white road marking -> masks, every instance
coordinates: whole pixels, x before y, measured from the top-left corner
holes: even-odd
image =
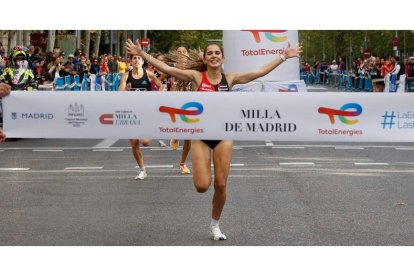
[[[147,148],[151,150],[158,151],[175,151],[170,147],[141,147],[143,148]],[[234,146],[233,149],[237,150],[242,149],[243,149],[243,146]],[[183,147],[181,146],[176,149],[176,151],[184,150],[183,149]]]
[[[326,148],[341,147],[341,145],[325,144],[321,145],[309,144],[287,144],[283,147],[294,147],[317,148]],[[92,147],[61,147],[58,149],[69,150],[90,150],[98,147]],[[8,148],[4,148],[1,150],[28,150],[39,149],[39,147],[13,147]],[[363,146],[365,149],[370,148],[389,148],[396,149],[396,148],[396,145],[389,146],[375,145],[365,145]],[[266,147],[266,145],[260,144],[255,144],[251,145],[243,144],[242,147],[245,148],[259,148]],[[148,146],[150,147],[142,147],[142,149],[150,149],[161,150],[159,146],[154,147]],[[414,147],[410,147],[404,148],[399,146],[397,149],[406,150],[414,150]],[[111,147],[117,149],[130,149],[130,146],[121,147]],[[354,147],[362,147],[357,145]],[[180,150],[183,148],[181,147],[178,149]]]
[[[271,148],[275,149],[304,149],[304,147],[300,146],[275,146]]]
[[[297,165],[302,165],[313,166],[315,165],[314,162],[281,162],[278,164],[282,166]]]
[[[360,163],[356,162],[355,164],[354,162],[354,165],[359,166],[387,166],[390,164],[388,163]]]
[[[92,147],[95,148],[108,148],[110,147],[118,141],[118,139],[107,139],[103,140],[99,143]]]
[[[34,180],[8,180],[9,183],[27,183],[31,184],[36,183],[42,183],[42,181]]]
[[[30,168],[0,168],[0,171],[26,171],[30,170]]]
[[[124,150],[122,149],[110,148],[104,149],[106,148],[102,148],[100,149],[93,149],[94,152],[121,152]]]
[[[243,167],[246,165],[242,163],[232,163],[231,162],[230,167]],[[209,165],[212,167],[215,165],[213,164]]]
[[[101,170],[104,168],[102,167],[69,167],[65,168],[65,170]]]
[[[347,146],[335,146],[335,150],[363,150],[364,148],[365,147],[361,147]]]
[[[31,151],[36,152],[63,152],[63,149],[34,149]]]
[[[172,168],[175,166],[171,165],[145,165],[145,168]],[[140,167],[136,166],[133,168],[137,169]]]
[[[159,151],[173,151],[173,149],[171,148],[150,148],[150,150]],[[233,149],[235,150],[239,150],[243,149],[243,146],[234,146]],[[181,150],[184,148],[180,147],[178,148],[177,149],[177,150]]]
[[[173,149],[168,147],[164,147],[162,148],[149,148],[150,150],[155,151],[173,151]],[[178,148],[177,151],[180,150],[182,150],[182,148]]]
[[[299,163],[295,163],[295,165],[276,166],[263,168],[259,167],[241,166],[232,168],[229,177],[237,177],[246,178],[263,177],[263,174],[258,172],[282,172],[296,174],[301,173],[312,173],[316,172],[324,174],[335,175],[375,176],[379,176],[389,174],[403,174],[414,175],[414,169],[390,169],[393,167],[375,166],[364,166],[354,167],[354,169],[347,169],[335,168],[331,169],[327,168],[321,168],[314,166],[294,166]],[[32,169],[16,168],[20,171],[6,170],[0,169],[0,181],[2,184],[4,180],[8,181],[6,177],[6,173],[25,174],[29,173],[34,175],[38,174],[43,175],[46,173],[49,175],[54,174],[62,174],[67,176],[65,177],[79,177],[73,174],[74,171],[85,174],[103,174],[111,177],[116,176],[127,176],[136,172],[133,168],[124,170],[120,169],[104,169],[100,170],[94,169],[73,169],[69,170],[65,169],[50,170],[44,169],[39,170],[31,168]],[[150,168],[151,178],[163,178],[176,177],[175,175],[170,173],[171,168]],[[181,177],[192,177],[192,175],[185,176],[180,174]],[[37,178],[32,178],[32,180],[27,182],[36,181]],[[270,174],[265,176],[268,177],[274,177]],[[12,181],[19,180],[14,177]]]

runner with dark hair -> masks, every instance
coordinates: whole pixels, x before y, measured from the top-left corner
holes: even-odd
[[[244,84],[266,75],[276,68],[285,61],[290,58],[298,57],[302,51],[302,47],[299,44],[292,48],[289,43],[282,54],[260,68],[260,69],[247,72],[231,73],[222,73],[222,65],[224,61],[224,53],[222,47],[216,43],[210,44],[205,47],[202,61],[198,59],[190,59],[185,62],[183,70],[178,67],[171,67],[157,60],[143,51],[139,43],[135,44],[129,39],[125,46],[130,54],[141,56],[144,60],[160,69],[161,71],[182,81],[191,83],[193,91],[213,92],[230,91],[233,86],[237,84]],[[211,237],[215,240],[225,240],[226,236],[221,231],[219,227],[219,222],[226,200],[227,195],[226,191],[227,179],[229,174],[233,148],[233,142],[229,140],[214,141],[208,140],[191,140],[192,156],[193,181],[197,191],[203,193],[207,191],[211,184],[212,177],[210,164],[213,158],[214,168],[214,191],[211,223],[210,228]],[[198,67],[198,70],[191,69]]]

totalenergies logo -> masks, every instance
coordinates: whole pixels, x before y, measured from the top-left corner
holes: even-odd
[[[264,33],[265,37],[270,41],[275,42],[282,42],[287,40],[287,35],[281,36],[277,36],[273,34],[281,34],[287,32],[287,30],[241,30],[244,31],[251,32],[255,39],[256,43],[260,43],[261,41],[260,33]]]
[[[324,107],[320,107],[318,110],[319,113],[328,115],[328,116],[332,125],[333,124],[335,123],[335,116],[338,116],[339,119],[342,123],[351,125],[359,122],[360,121],[356,119],[354,120],[349,120],[344,117],[354,117],[359,116],[362,112],[362,106],[356,103],[349,103],[344,105],[339,109],[340,110]]]
[[[179,115],[182,121],[186,123],[196,123],[200,121],[200,119],[199,118],[195,118],[191,119],[186,116],[193,116],[200,115],[203,111],[203,107],[200,103],[196,102],[189,102],[185,104],[180,108],[176,108],[165,106],[160,106],[159,109],[160,112],[169,114],[172,122],[175,123],[176,121],[176,115]]]

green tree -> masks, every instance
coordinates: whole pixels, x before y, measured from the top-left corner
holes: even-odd
[[[304,52],[301,57],[312,64],[315,60],[330,62],[334,59],[343,58],[349,63],[350,56],[352,60],[364,56],[362,52],[365,48],[369,48],[374,56],[385,58],[395,53],[392,47],[392,39],[395,35],[395,30],[299,30],[299,40],[302,44],[304,48]],[[414,32],[406,30],[398,30],[399,44],[398,48],[401,56],[406,57],[414,54]]]
[[[211,31],[205,30],[180,30],[176,31],[172,30],[152,30],[148,32],[148,37],[151,41],[151,51],[155,52],[156,51],[166,52],[177,47],[181,45],[185,45],[191,48],[203,48],[209,41],[214,40],[222,40],[222,30],[215,30]]]

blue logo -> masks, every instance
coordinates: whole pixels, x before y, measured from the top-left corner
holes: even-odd
[[[394,119],[396,118],[394,111],[392,111],[389,115],[388,112],[387,110],[383,116],[382,115],[383,120],[381,124],[383,127],[384,130],[388,125],[389,127],[390,130],[394,124],[395,125]]]
[[[395,128],[403,130],[413,130],[414,128],[414,111],[412,110],[407,110],[405,111],[385,111],[385,113],[381,116],[382,120],[380,124],[382,125],[382,129],[395,129]]]
[[[17,119],[17,113],[16,112],[12,112],[11,115],[13,120]]]

